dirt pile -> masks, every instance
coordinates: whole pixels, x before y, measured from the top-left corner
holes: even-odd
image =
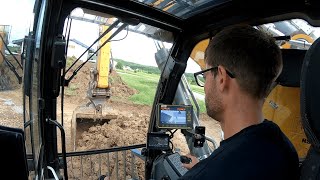
[[[146,137],[151,110],[150,106],[134,104],[127,99],[138,91],[131,88],[126,85],[118,74],[115,71],[110,74],[110,81],[112,89],[112,96],[106,105],[117,111],[118,117],[112,120],[107,124],[90,126],[85,130],[78,131],[80,137],[76,144],[76,151],[111,148],[146,143]],[[109,174],[111,179],[117,179],[115,175],[119,174],[119,179],[127,179],[131,178],[131,164],[132,156],[129,150],[124,155],[123,152],[88,156],[68,158],[68,167],[70,179],[96,179],[101,174]],[[66,87],[65,91],[64,112],[64,127],[69,138],[67,142],[73,146],[73,141],[70,140],[70,132],[72,120],[73,114],[76,108],[80,105],[85,105],[88,101],[86,94],[90,77],[90,69],[96,65],[92,63],[87,63],[78,73],[70,83],[69,87]],[[0,117],[2,118],[1,125],[5,125],[19,127],[23,128],[23,121],[22,117],[23,113],[22,104],[22,90],[20,88],[13,91],[4,91],[0,92]],[[207,134],[214,138],[218,142],[221,140],[220,135],[220,124],[214,121],[206,115],[201,114],[201,124],[206,126]],[[189,153],[184,136],[177,130],[172,140],[174,148],[179,148],[182,154]],[[144,179],[144,162],[136,157],[134,171],[139,179]],[[58,107],[58,120],[61,115],[60,108]],[[10,74],[6,68],[4,74]],[[16,77],[10,75],[14,82]],[[74,68],[69,72],[74,72]],[[58,102],[58,106],[60,105],[59,98]],[[12,119],[16,120],[14,124]],[[117,166],[119,172],[117,174]],[[69,77],[71,73],[66,76]]]
[[[142,144],[146,142],[146,136],[149,118],[149,116],[144,114],[140,114],[132,111],[132,114],[123,113],[119,112],[118,114],[118,118],[102,125],[98,125],[91,127],[81,135],[81,139],[79,141],[77,150],[81,150],[100,149],[125,146],[137,144]]]
[[[80,151],[113,148],[146,143],[146,137],[151,110],[150,106],[134,104],[127,99],[138,91],[127,86],[117,73],[114,70],[110,75],[110,81],[112,93],[110,100],[106,104],[118,113],[117,119],[113,119],[108,123],[100,125],[95,125],[89,126],[85,129],[77,129],[77,136],[79,136],[76,141],[76,151]],[[128,179],[132,178],[131,173],[131,164],[132,156],[129,150],[125,154],[122,152],[116,152],[105,154],[81,157],[76,157],[68,161],[69,173],[70,179],[96,179],[101,174],[109,174],[110,179],[116,179],[117,174],[119,174],[119,179]],[[89,102],[86,98],[86,92],[88,87],[88,83],[90,79],[90,68],[94,67],[94,64],[86,64],[80,72],[75,77],[72,82],[75,85],[68,87],[73,90],[75,95],[66,95],[67,108],[70,103],[74,104],[80,102]],[[220,126],[218,122],[214,121],[204,114],[200,114],[201,124],[206,126],[207,134],[218,142],[221,140]],[[189,151],[184,136],[177,130],[172,140],[173,148],[179,148],[182,154],[187,154]],[[134,171],[140,179],[144,179],[144,162],[136,157],[135,160],[135,167]]]
[[[91,63],[87,62],[72,80],[69,85],[69,86],[65,88],[65,93],[66,99],[70,99],[74,102],[83,102],[88,101],[86,97],[87,95],[87,91],[89,87],[90,75],[90,69],[95,67],[95,63]],[[126,98],[131,96],[137,93],[137,90],[133,89],[126,85],[116,71],[112,71],[112,73],[110,73],[109,80],[110,85],[112,94],[111,97],[115,96],[117,97]],[[66,77],[71,77],[72,73],[81,63],[76,63],[76,65],[70,69],[70,71],[67,75]]]
[[[125,84],[119,75],[118,75],[116,71],[113,71],[110,75],[110,79],[112,95],[115,96],[125,98],[129,97],[137,93],[138,93],[138,91],[129,87],[126,83]]]
[[[13,91],[0,91],[0,125],[17,128],[23,128],[23,115],[22,96],[22,89],[20,88]]]
[[[91,126],[88,130],[83,132],[77,144],[76,150],[79,151],[99,149],[103,149],[133,145],[142,144],[146,143],[146,136],[149,119],[149,115],[133,110],[136,109],[143,108],[143,105],[139,105],[135,106],[128,104],[127,109],[131,109],[133,111],[124,111],[118,110],[118,118],[112,120],[107,124]],[[107,154],[98,155],[88,158],[83,158],[82,160],[78,157],[68,163],[74,167],[69,171],[72,175],[71,177],[78,179],[80,176],[82,179],[91,178],[95,178],[99,176],[101,170],[102,174],[109,174],[112,179],[116,179],[117,174],[119,174],[119,179],[127,179],[131,178],[131,164],[132,156],[129,150],[124,153],[123,151],[118,153],[115,152]],[[138,175],[140,179],[143,179],[144,174],[144,162],[136,157],[135,159],[135,166],[136,168],[134,172]],[[114,102],[115,106],[121,106],[120,102]],[[124,171],[124,164],[126,164],[126,171]],[[81,169],[80,163],[84,167]],[[119,173],[117,173],[117,165],[118,169]],[[122,106],[124,107],[125,103]]]
[[[87,131],[83,131],[77,143],[77,151],[100,149],[119,147],[146,143],[146,137],[150,115],[151,107],[144,105],[139,105],[128,102],[112,101],[107,104],[112,106],[116,111],[117,109],[118,118],[110,121],[109,124],[97,125],[90,127]],[[131,161],[132,156],[129,150],[124,155],[123,152],[106,154],[84,157],[82,160],[78,157],[73,159],[71,164],[74,164],[70,170],[73,178],[78,179],[88,179],[92,178],[94,179],[100,175],[100,166],[102,174],[109,174],[111,178],[109,179],[117,179],[115,175],[119,174],[119,179],[128,179],[132,178],[131,173]],[[206,126],[207,130],[207,134],[218,142],[221,140],[220,135],[220,127],[219,123],[213,120],[204,114],[201,114],[201,124]],[[180,131],[176,131],[172,140],[173,148],[178,148],[182,154],[187,154],[189,151],[184,137]],[[134,171],[140,179],[144,179],[144,162],[135,156],[135,167]],[[126,164],[126,171],[124,171],[124,164]],[[82,171],[80,164],[83,166]],[[117,173],[117,165],[119,169]]]
[[[89,100],[85,97],[87,96],[88,85],[90,78],[90,68],[93,68],[95,65],[93,63],[89,63],[89,62],[85,64],[81,69],[73,78],[70,82],[68,86],[66,87],[65,88],[64,92],[65,98],[68,102],[68,100],[74,103],[84,103],[88,101]],[[79,65],[82,65],[79,62],[75,64],[66,75],[66,79],[68,79]]]
[[[14,73],[10,69],[6,62],[2,62],[0,65],[0,91],[5,90],[11,90],[16,89],[21,87],[17,78]],[[22,71],[21,69],[15,61],[14,59],[13,61],[13,57],[8,57],[8,60],[15,68],[16,66],[15,70],[17,71],[18,75],[22,77]],[[20,58],[17,56],[18,61],[20,61]]]

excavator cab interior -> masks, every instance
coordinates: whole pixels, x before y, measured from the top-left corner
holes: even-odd
[[[14,171],[15,179],[97,179],[108,173],[110,179],[172,179],[177,179],[188,171],[180,163],[188,161],[177,148],[173,147],[172,140],[180,134],[185,140],[185,147],[200,160],[207,158],[219,145],[219,141],[209,136],[210,128],[202,125],[198,101],[191,90],[184,74],[190,61],[200,69],[205,69],[204,54],[210,38],[226,26],[244,23],[249,24],[274,37],[282,52],[284,67],[263,107],[265,117],[277,123],[293,144],[299,155],[301,166],[301,179],[315,180],[320,178],[320,117],[319,113],[320,91],[319,73],[320,65],[320,33],[314,30],[320,25],[320,2],[313,0],[263,0],[259,1],[221,0],[181,0],[177,1],[165,0],[129,0],[125,1],[111,0],[35,0],[33,11],[34,15],[33,26],[30,33],[24,40],[23,84],[24,130],[10,129],[0,126],[1,142],[9,145],[1,150],[9,161],[19,164]],[[111,44],[126,38],[129,31],[152,39],[154,43],[154,58],[160,72],[149,116],[146,120],[147,124],[146,132],[142,131],[136,138],[145,137],[145,143],[97,149],[81,150],[75,148],[75,139],[79,136],[74,129],[78,126],[67,125],[64,115],[66,89],[77,77],[96,54],[97,66],[92,70],[87,94],[94,109],[94,113],[98,120],[108,119],[107,124],[113,116],[102,114],[111,110],[102,106],[104,101],[112,99],[110,82],[114,81],[109,77],[113,66]],[[100,28],[94,42],[76,57],[76,61],[71,66],[66,59],[71,40],[70,32],[74,29],[72,22],[77,20],[97,24]],[[9,166],[1,166],[0,174],[6,174],[14,163]],[[90,171],[83,170],[83,163],[90,161]],[[79,29],[83,36],[88,36],[86,28]],[[81,59],[86,52],[90,52],[87,58]],[[136,164],[136,158],[144,163]],[[146,48],[141,53],[146,53],[150,49]],[[129,51],[133,46],[124,49],[124,51]],[[115,175],[110,176],[110,168]],[[124,175],[119,175],[122,168]],[[85,113],[81,108],[78,112]],[[106,166],[101,170],[101,164]],[[92,50],[93,45],[97,48]]]

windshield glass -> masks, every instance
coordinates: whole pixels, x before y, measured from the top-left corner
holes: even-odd
[[[63,90],[63,113],[59,107],[57,114],[59,122],[62,116],[66,134],[66,145],[67,151],[81,151],[101,149],[117,148],[128,146],[145,144],[151,111],[161,71],[156,60],[164,62],[168,59],[168,54],[162,51],[169,52],[173,44],[164,42],[159,35],[173,36],[170,32],[142,23],[135,25],[128,25],[112,15],[95,12],[78,8],[73,10],[70,16],[65,21],[64,32],[67,42],[67,56],[65,80],[70,82]],[[123,156],[131,156],[130,151],[121,151],[97,156],[93,156],[89,159],[70,159],[70,169],[75,173],[70,176],[76,179],[98,172],[95,168],[87,168],[87,165],[100,166],[103,172],[108,172],[114,176],[117,172],[112,172],[116,165],[116,157],[123,164]],[[136,172],[142,180],[144,175],[144,167],[143,160],[137,159],[135,164],[138,168]],[[78,173],[80,169],[72,164],[83,164],[83,175]],[[58,106],[62,104],[60,95]],[[103,162],[99,165],[99,160],[103,159]],[[109,158],[110,163],[105,164]],[[75,72],[75,76],[71,78]],[[110,169],[106,168],[110,165]],[[121,172],[121,176],[125,173]]]
[[[179,0],[175,1],[171,0],[135,0],[137,1],[153,7],[171,14],[172,15],[180,17],[184,19],[190,17],[206,10],[210,7],[214,7],[230,1],[232,0]]]

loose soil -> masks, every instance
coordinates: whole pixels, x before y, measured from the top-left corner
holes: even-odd
[[[79,128],[74,131],[75,114],[83,108],[93,108],[84,106],[90,101],[86,97],[86,93],[88,86],[90,69],[95,64],[86,64],[80,72],[74,78],[68,88],[65,89],[63,117],[63,123],[66,134],[66,145],[68,151],[80,151],[110,148],[146,143],[146,136],[151,109],[151,106],[135,104],[129,101],[127,98],[139,91],[129,88],[121,79],[114,70],[111,74],[111,84],[112,96],[105,104],[113,113],[117,114],[117,119],[111,119],[109,123],[99,124],[94,121],[83,128]],[[123,152],[105,154],[90,156],[68,158],[69,179],[96,179],[101,174],[109,174],[110,179],[117,179],[116,174],[116,166],[118,161],[119,173],[119,179],[131,179],[131,162],[132,154],[127,150],[125,155]],[[0,124],[19,128],[23,128],[22,93],[21,87],[12,90],[0,92]],[[219,123],[210,118],[205,114],[200,114],[200,124],[206,126],[206,133],[210,136],[217,142],[221,142],[221,129]],[[174,148],[179,148],[182,154],[189,153],[184,137],[178,130],[172,140]],[[144,162],[136,157],[135,172],[141,180],[144,176]],[[61,124],[61,100],[59,97],[57,107],[58,110],[57,115],[58,120]],[[59,151],[61,152],[60,142],[58,142],[59,146]],[[71,134],[76,133],[76,137]],[[125,167],[126,173],[123,172]],[[61,138],[59,134],[58,140]]]

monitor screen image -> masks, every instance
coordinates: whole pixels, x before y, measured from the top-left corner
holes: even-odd
[[[158,107],[157,126],[158,128],[171,129],[192,129],[193,125],[192,114],[192,106],[190,105],[171,105],[159,104]]]
[[[162,125],[163,124],[185,124],[187,123],[186,118],[186,111],[176,110],[161,110],[161,117],[160,117]]]

